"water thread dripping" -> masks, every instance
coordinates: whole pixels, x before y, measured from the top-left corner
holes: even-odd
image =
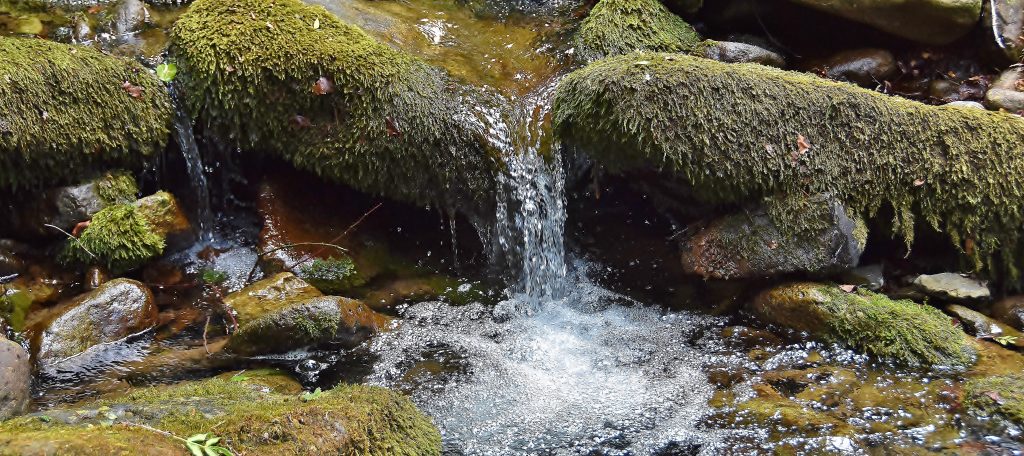
[[[210,201],[209,189],[200,152],[197,145],[192,126],[191,118],[186,111],[183,103],[180,99],[177,89],[172,84],[169,89],[175,108],[174,128],[177,142],[185,162],[187,174],[194,194],[196,211],[195,218],[199,231],[200,241],[212,241],[213,217]]]

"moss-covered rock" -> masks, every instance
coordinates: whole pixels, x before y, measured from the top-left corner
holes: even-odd
[[[67,45],[36,39],[0,38],[0,190],[16,190],[75,181],[90,172],[115,167],[137,167],[144,159],[162,149],[167,141],[172,112],[171,102],[162,84],[141,65],[127,60],[107,56],[91,48]]]
[[[333,257],[325,259],[318,258],[299,268],[299,277],[324,293],[331,294],[337,294],[365,284],[366,280],[359,274],[353,260],[349,256]]]
[[[829,342],[838,343],[880,358],[913,365],[935,365],[957,367],[971,366],[976,360],[976,352],[967,336],[955,326],[950,318],[937,309],[905,300],[895,301],[880,294],[864,291],[848,293],[836,286],[813,283],[792,283],[775,287],[763,292],[752,301],[749,309],[761,321],[800,331]]]
[[[1020,228],[1024,223],[1024,137],[1024,118],[986,111],[930,106],[803,74],[748,64],[728,64],[673,54],[644,53],[603,59],[565,77],[556,91],[554,121],[560,138],[586,152],[611,170],[658,169],[685,183],[696,197],[708,202],[737,203],[772,194],[832,194],[857,213],[871,215],[884,205],[895,208],[895,228],[910,242],[916,217],[949,234],[953,244],[987,264],[990,272],[999,272],[1004,265],[1013,273],[1024,248]]]
[[[499,163],[485,148],[457,89],[445,74],[412,57],[380,43],[355,26],[344,23],[319,6],[308,6],[297,0],[196,0],[173,28],[173,49],[179,61],[178,81],[187,89],[189,106],[214,133],[248,149],[266,151],[285,158],[295,166],[359,189],[417,203],[435,202],[458,207],[474,207],[492,199],[493,175]]]
[[[406,398],[383,388],[357,385],[343,385],[324,392],[311,400],[302,400],[299,396],[274,392],[271,385],[263,385],[262,376],[246,377],[242,379],[216,378],[168,386],[141,388],[117,399],[103,400],[82,404],[70,409],[55,409],[0,423],[0,456],[51,454],[78,456],[134,454],[149,455],[187,455],[184,444],[163,434],[138,426],[143,425],[185,438],[198,433],[212,432],[237,454],[267,454],[293,456],[316,454],[339,454],[359,456],[395,455],[400,456],[441,455],[441,436],[429,420]]]
[[[136,199],[138,190],[134,177],[124,171],[111,171],[82,183],[54,188],[22,198],[12,198],[5,223],[0,224],[0,232],[26,239],[41,239],[62,237],[64,233],[46,225],[52,225],[70,233],[77,223],[88,220],[96,213],[109,205],[132,202]]]
[[[982,7],[982,0],[792,0],[820,10],[870,25],[896,35],[930,44],[947,44],[964,35],[974,27],[979,19]]]
[[[963,405],[970,414],[976,417],[988,420],[991,428],[996,432],[1009,428],[1024,429],[1024,375],[1005,375],[977,378],[967,382],[964,387]]]
[[[611,56],[626,54],[637,51],[680,52],[688,52],[697,46],[701,40],[699,34],[682,19],[671,12],[659,0],[601,0],[590,12],[574,36],[574,43],[576,50],[584,61],[588,62]]]

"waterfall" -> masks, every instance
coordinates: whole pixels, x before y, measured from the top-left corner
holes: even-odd
[[[208,241],[212,240],[213,216],[210,204],[209,190],[202,160],[193,131],[191,119],[177,90],[173,84],[168,88],[175,105],[174,130],[176,139],[185,162],[187,174],[194,194],[196,212],[194,219],[199,229],[200,241]]]

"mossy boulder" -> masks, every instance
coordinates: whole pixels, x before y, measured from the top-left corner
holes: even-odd
[[[1005,268],[1013,275],[1024,248],[1021,228],[1024,219],[1024,118],[993,112],[927,105],[812,76],[750,64],[727,64],[675,54],[639,53],[600,60],[565,77],[557,88],[554,104],[554,123],[561,140],[589,154],[612,172],[657,169],[683,184],[693,196],[705,202],[734,204],[773,194],[832,194],[855,213],[871,215],[883,207],[894,208],[893,228],[910,243],[917,218],[948,234],[953,244],[995,273]]]
[[[761,321],[809,334],[813,337],[833,343],[838,343],[883,359],[911,365],[942,366],[961,368],[973,365],[976,360],[976,351],[971,344],[970,338],[954,325],[952,319],[935,308],[905,300],[891,300],[883,295],[865,291],[847,292],[837,286],[814,283],[791,283],[774,287],[761,293],[750,303],[749,310]]]
[[[173,111],[169,97],[161,82],[146,69],[134,62],[105,55],[92,48],[66,45],[37,39],[0,38],[0,192],[57,185],[78,180],[92,172],[117,167],[138,167],[146,157],[153,156],[166,145]]]
[[[964,35],[976,25],[981,14],[982,0],[792,0],[798,3],[872,26],[895,35],[929,44],[947,44]]]
[[[574,36],[574,43],[576,50],[584,61],[588,62],[611,56],[626,54],[637,51],[680,52],[688,52],[696,47],[701,41],[699,34],[682,19],[671,12],[659,0],[601,0],[590,12]]]
[[[1009,429],[1016,429],[1018,437],[1020,430],[1024,429],[1024,374],[992,376],[972,379],[964,385],[963,405],[970,414],[977,418],[983,419],[991,430],[997,432]]]
[[[79,184],[52,188],[25,198],[11,198],[8,218],[0,225],[0,231],[24,239],[41,239],[62,237],[63,233],[47,225],[51,225],[70,232],[78,222],[89,220],[95,213],[110,205],[134,201],[137,196],[138,190],[134,177],[123,171],[111,171]]]
[[[360,275],[352,259],[348,256],[332,257],[324,259],[318,258],[299,268],[299,277],[316,288],[323,293],[332,294],[341,293],[365,284],[366,280]]]
[[[358,189],[416,203],[438,203],[449,207],[474,208],[493,200],[493,176],[501,161],[486,149],[465,102],[465,96],[447,75],[417,59],[378,42],[357,27],[344,23],[319,6],[308,6],[297,0],[199,0],[178,20],[173,29],[173,50],[179,62],[178,80],[186,89],[188,106],[213,133],[248,150],[263,151],[285,158],[297,167]]]
[[[185,444],[163,434],[138,426],[143,425],[184,438],[200,433],[212,432],[223,439],[221,443],[238,454],[267,454],[293,456],[319,454],[422,456],[441,454],[441,439],[438,430],[407,398],[383,388],[357,385],[344,385],[325,391],[311,400],[304,400],[298,395],[280,393],[262,381],[263,376],[246,377],[241,379],[221,378],[138,389],[120,398],[83,403],[67,409],[53,409],[0,423],[0,455],[9,456],[48,454],[79,456],[132,454],[151,455],[187,455]]]

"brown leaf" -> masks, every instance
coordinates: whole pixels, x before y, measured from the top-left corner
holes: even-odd
[[[386,125],[387,133],[389,137],[397,137],[401,136],[401,132],[398,127],[394,120],[389,117],[386,117],[385,120]]]
[[[975,242],[973,238],[966,238],[964,242],[964,250],[965,254],[969,256],[973,256],[975,249]]]
[[[322,76],[314,83],[311,90],[314,94],[319,95],[326,95],[334,92],[334,85],[332,81],[326,77]]]
[[[986,391],[988,392],[984,392],[984,394],[995,402],[1000,405],[1002,405],[1004,401],[1003,400],[998,392],[992,391]]]
[[[225,68],[225,70],[230,73],[236,71],[236,69],[233,65],[229,64],[227,64]]]
[[[1024,91],[1024,79],[1022,79],[1015,82],[1015,89],[1018,91]]]
[[[142,98],[143,94],[143,88],[140,86],[134,85],[127,81],[125,81],[122,86],[122,87],[128,94],[134,98]]]
[[[798,150],[791,153],[791,160],[794,164],[812,147],[806,138],[802,135],[798,135],[797,142]]]
[[[913,183],[914,186],[917,187],[924,185],[927,182],[923,179],[915,179]]]
[[[840,285],[839,288],[845,292],[848,293],[852,293],[857,289],[856,285],[852,285],[846,284],[848,285]]]
[[[90,14],[96,14],[102,11],[103,7],[100,5],[96,5],[87,9],[87,13]]]

